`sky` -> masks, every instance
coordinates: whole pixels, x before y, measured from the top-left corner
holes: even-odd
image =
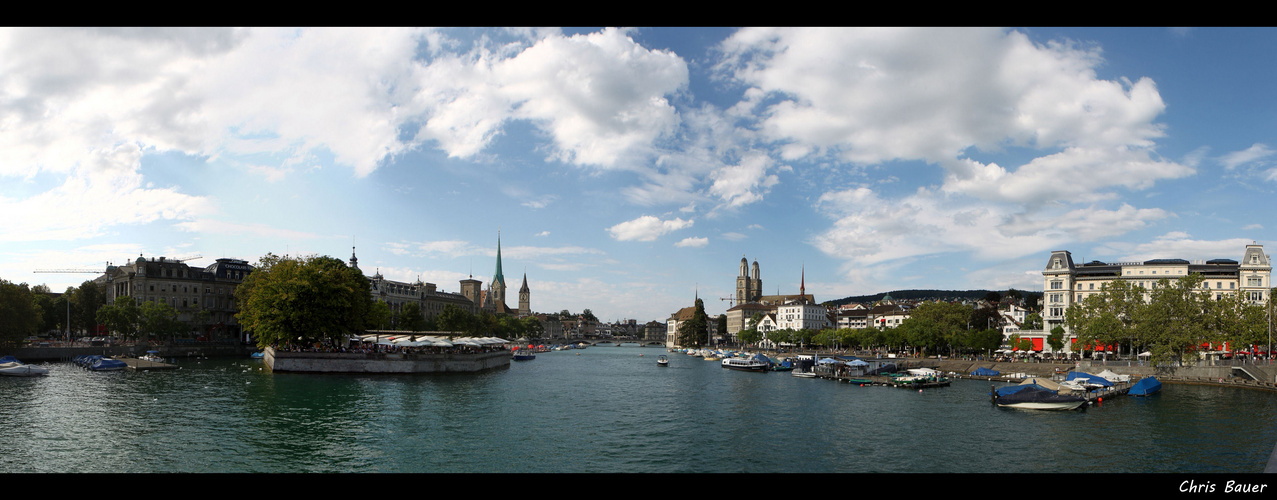
[[[801,283],[819,301],[905,289],[1042,289],[1041,273],[1052,250],[1070,250],[1075,262],[1240,258],[1247,243],[1261,243],[1270,254],[1277,172],[1277,30],[1225,28],[501,28],[148,28],[0,29],[0,278],[63,290],[96,275],[37,273],[49,269],[100,269],[144,256],[176,258],[201,267],[225,257],[255,262],[265,254],[350,256],[353,246],[362,271],[395,280],[429,282],[456,293],[461,279],[492,280],[499,236],[503,269],[512,297],[526,274],[534,312],[591,311],[603,320],[661,320],[700,297],[711,315],[730,308],[741,257],[759,263],[764,293],[797,294]]]

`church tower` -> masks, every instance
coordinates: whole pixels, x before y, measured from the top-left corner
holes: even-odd
[[[500,309],[504,309],[506,293],[506,285],[502,270],[500,239],[500,234],[498,234],[498,241],[496,261],[496,266],[493,280],[490,286],[491,298],[494,306],[499,306]]]
[[[527,283],[526,276],[526,272],[525,272],[521,289],[519,291],[519,317],[525,317],[531,314],[530,307],[530,290]]]
[[[742,257],[739,268],[739,274],[736,280],[736,301],[739,305],[751,301],[749,297],[750,291],[750,285],[747,270],[748,262],[746,258]]]
[[[756,259],[752,265],[752,277],[749,282],[749,302],[756,302],[760,301],[763,294],[762,283],[760,276],[759,265]]]

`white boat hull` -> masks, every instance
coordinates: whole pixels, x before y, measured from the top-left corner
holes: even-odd
[[[42,367],[16,363],[7,363],[0,366],[0,375],[11,376],[33,377],[47,375],[49,369]]]
[[[1032,402],[1028,402],[1008,404],[997,404],[1002,407],[1026,409],[1045,410],[1074,410],[1087,402],[1085,401],[1069,402],[1041,403]]]

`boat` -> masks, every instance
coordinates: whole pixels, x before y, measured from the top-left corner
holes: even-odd
[[[535,353],[525,350],[515,350],[511,358],[515,361],[528,361],[536,359]]]
[[[721,361],[721,367],[735,370],[746,371],[764,372],[768,369],[768,364],[760,360],[752,358],[726,358]]]
[[[997,406],[1024,409],[1049,410],[1072,410],[1083,406],[1087,401],[1085,397],[1058,394],[1035,384],[1002,387],[993,392],[993,401]]]
[[[0,375],[30,377],[48,375],[48,369],[43,367],[30,365],[23,363],[12,356],[0,357]]]
[[[667,356],[663,355],[661,355],[660,357],[659,355],[657,362],[658,366],[663,367],[667,367],[669,366],[669,362]]]
[[[127,368],[127,364],[123,361],[106,357],[97,359],[87,366],[90,371],[118,371]]]
[[[1148,396],[1156,393],[1160,391],[1162,384],[1154,377],[1150,376],[1141,379],[1130,387],[1128,394],[1138,396]]]

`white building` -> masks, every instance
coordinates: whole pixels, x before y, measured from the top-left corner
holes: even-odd
[[[1246,246],[1241,260],[1219,259],[1192,262],[1182,259],[1154,259],[1141,262],[1127,262],[1105,263],[1097,261],[1078,265],[1073,262],[1070,252],[1062,250],[1052,252],[1043,274],[1044,285],[1043,308],[1044,332],[1024,332],[1020,333],[1033,341],[1036,349],[1040,349],[1040,338],[1056,326],[1064,326],[1066,333],[1066,352],[1072,344],[1072,335],[1064,321],[1067,309],[1090,295],[1102,292],[1106,284],[1121,280],[1137,287],[1151,290],[1156,282],[1164,278],[1175,279],[1198,273],[1203,277],[1202,290],[1208,291],[1216,301],[1240,292],[1249,303],[1265,303],[1268,299],[1271,270],[1270,257],[1263,252],[1262,245],[1252,244]]]

